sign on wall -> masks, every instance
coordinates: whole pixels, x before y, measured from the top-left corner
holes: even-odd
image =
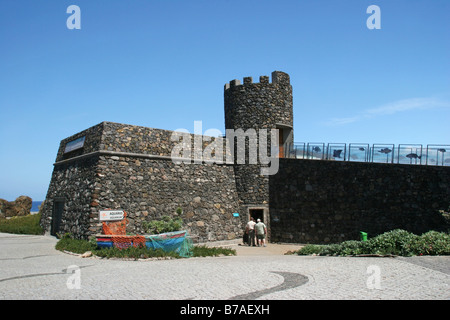
[[[99,216],[100,221],[112,221],[123,220],[124,218],[124,211],[122,210],[103,210],[105,211],[100,211]]]
[[[65,147],[64,153],[67,153],[72,151],[83,147],[84,145],[85,140],[85,136],[84,136],[77,139],[67,143]]]

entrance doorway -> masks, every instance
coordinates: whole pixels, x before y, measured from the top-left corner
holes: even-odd
[[[250,217],[253,217],[254,221],[257,222],[257,219],[261,219],[262,222],[264,222],[264,210],[262,209],[249,209]]]
[[[279,158],[284,158],[284,144],[283,129],[279,129]]]
[[[263,205],[257,207],[256,206],[252,208],[252,207],[248,208],[249,219],[251,217],[253,218],[256,223],[259,218],[266,226],[267,230],[267,236],[266,240],[269,244],[270,240],[270,221],[269,208]]]
[[[59,233],[61,224],[62,216],[64,208],[64,201],[62,200],[54,200],[52,216],[52,221],[50,234],[53,236],[57,236],[57,233]]]

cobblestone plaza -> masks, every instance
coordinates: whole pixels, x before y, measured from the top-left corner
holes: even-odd
[[[412,257],[408,258],[336,257],[281,255],[268,254],[271,244],[266,248],[255,247],[252,254],[218,257],[158,260],[131,261],[80,257],[55,250],[56,238],[47,236],[33,236],[0,234],[0,300],[23,300],[60,300],[97,300],[102,299],[121,300],[256,300],[450,300],[450,257]]]

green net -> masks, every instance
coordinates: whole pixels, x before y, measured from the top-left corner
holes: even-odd
[[[145,236],[146,242],[146,247],[156,249],[161,249],[167,252],[173,251],[178,253],[182,257],[192,257],[193,253],[193,243],[191,238],[186,230],[182,231],[170,232],[161,234]]]

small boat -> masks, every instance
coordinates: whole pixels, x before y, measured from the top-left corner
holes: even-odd
[[[174,251],[185,257],[189,256],[192,248],[192,242],[188,233],[185,229],[184,231],[179,231],[150,235],[137,235],[133,236],[129,235],[96,235],[97,246],[100,248],[114,248],[125,249],[129,247],[137,247],[144,246],[150,249],[161,249],[167,252]]]

